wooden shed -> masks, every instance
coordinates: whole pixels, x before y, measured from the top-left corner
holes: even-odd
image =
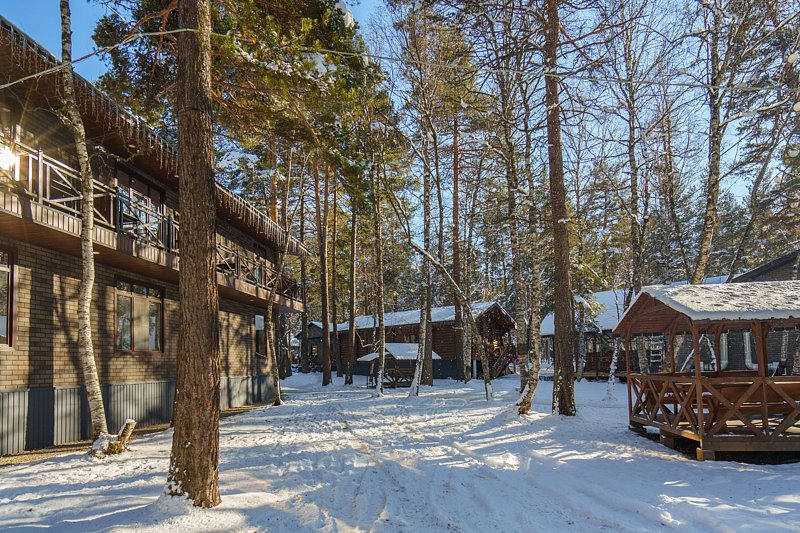
[[[645,287],[628,308],[613,332],[625,338],[628,355],[635,338],[645,335],[649,342],[663,342],[666,354],[660,366],[645,373],[632,371],[628,360],[627,381],[630,429],[644,433],[646,427],[657,428],[664,444],[673,445],[676,437],[697,441],[697,459],[713,459],[716,451],[800,451],[800,351],[797,340],[800,323],[800,281],[779,281],[726,284]]]

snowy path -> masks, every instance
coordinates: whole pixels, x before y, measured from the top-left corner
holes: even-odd
[[[278,532],[333,531],[652,531],[669,529],[697,531],[800,531],[800,465],[758,466],[727,462],[698,463],[627,431],[624,404],[602,402],[605,384],[578,383],[579,416],[570,420],[539,413],[520,420],[512,410],[516,377],[496,381],[497,401],[485,403],[479,382],[466,387],[452,382],[439,382],[421,398],[410,403],[401,390],[377,400],[364,387],[318,387],[318,376],[297,376],[288,381],[288,405],[262,408],[222,421],[220,479],[223,502],[218,508],[203,512],[159,495],[164,483],[171,433],[152,435],[133,442],[134,452],[97,462],[77,453],[28,465],[0,469],[0,529],[31,530],[49,526],[61,531],[135,530],[140,531],[273,531]],[[534,407],[546,412],[551,384],[543,382]],[[624,386],[617,386],[617,397],[624,398]]]

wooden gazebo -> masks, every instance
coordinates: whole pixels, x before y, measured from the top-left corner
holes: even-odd
[[[629,423],[632,430],[645,434],[647,426],[659,430],[663,444],[674,446],[676,437],[697,441],[698,460],[715,459],[715,451],[800,451],[800,374],[798,332],[800,324],[800,281],[725,284],[645,287],[625,312],[614,332],[624,337],[626,345]],[[630,350],[662,342],[665,354],[659,368],[651,368],[649,372],[631,372]],[[641,336],[647,337],[647,343],[637,342]]]

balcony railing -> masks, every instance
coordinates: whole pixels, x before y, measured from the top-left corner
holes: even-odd
[[[25,196],[29,201],[44,205],[77,218],[81,218],[80,207],[81,195],[79,171],[43,153],[42,149],[33,149],[20,142],[11,143],[0,134],[0,150],[12,150],[14,161],[9,170],[0,169],[0,180],[4,180],[14,194]],[[165,214],[162,206],[156,204],[132,190],[94,180],[95,224],[131,238],[140,243],[151,246],[179,256],[179,223],[172,214]],[[216,252],[217,271],[268,291],[276,281],[278,275],[266,259],[252,256],[240,249],[217,243]],[[295,299],[297,293],[295,281],[281,275],[278,288],[278,294]]]
[[[277,281],[277,273],[266,260],[249,256],[236,248],[230,247],[218,242],[216,246],[216,258],[217,270],[224,274],[229,275],[268,291]],[[293,279],[281,275],[277,293],[295,299],[297,295],[297,286]]]

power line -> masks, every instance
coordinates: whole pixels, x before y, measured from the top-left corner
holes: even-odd
[[[774,87],[739,84],[729,86],[698,82],[651,79],[640,79],[590,75],[567,71],[551,72],[543,68],[534,70],[493,68],[475,68],[476,72],[491,74],[513,74],[531,77],[538,76],[554,76],[560,79],[568,79],[596,83],[617,83],[667,87],[694,88],[710,90],[725,90],[754,93],[772,91]],[[459,68],[452,64],[418,60],[368,52],[351,52],[324,48],[298,47],[302,51],[308,53],[322,53],[344,57],[383,61],[404,65],[411,64],[419,66],[447,69]],[[131,43],[140,38],[169,36],[198,30],[188,28],[151,32],[144,32],[128,35],[118,43],[99,48],[73,60],[73,65]],[[6,89],[23,82],[66,69],[69,64],[61,63],[50,68],[0,85],[0,90]],[[211,32],[213,37],[228,39],[233,39],[232,35]],[[800,89],[792,91],[798,93]],[[276,51],[282,48],[276,47]]]

